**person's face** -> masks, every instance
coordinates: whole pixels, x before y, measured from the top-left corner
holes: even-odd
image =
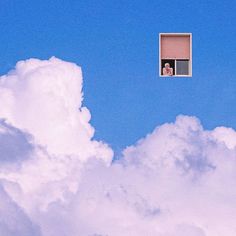
[[[170,66],[167,62],[167,64],[165,64],[165,68],[168,69],[170,68]]]

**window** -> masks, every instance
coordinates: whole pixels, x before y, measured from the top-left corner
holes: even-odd
[[[159,71],[160,76],[169,76],[171,75],[175,77],[181,77],[188,76],[188,77],[192,76],[192,37],[191,33],[160,33],[159,38]],[[172,71],[169,73],[167,72]]]

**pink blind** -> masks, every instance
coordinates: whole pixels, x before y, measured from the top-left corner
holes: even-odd
[[[161,59],[190,59],[190,36],[188,35],[161,35]]]

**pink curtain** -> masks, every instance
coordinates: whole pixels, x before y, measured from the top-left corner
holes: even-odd
[[[190,59],[190,36],[188,35],[161,35],[161,59]]]

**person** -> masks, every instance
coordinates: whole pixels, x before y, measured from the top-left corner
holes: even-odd
[[[173,68],[171,68],[169,63],[165,63],[165,67],[163,69],[163,75],[170,76],[174,75],[173,74]]]

